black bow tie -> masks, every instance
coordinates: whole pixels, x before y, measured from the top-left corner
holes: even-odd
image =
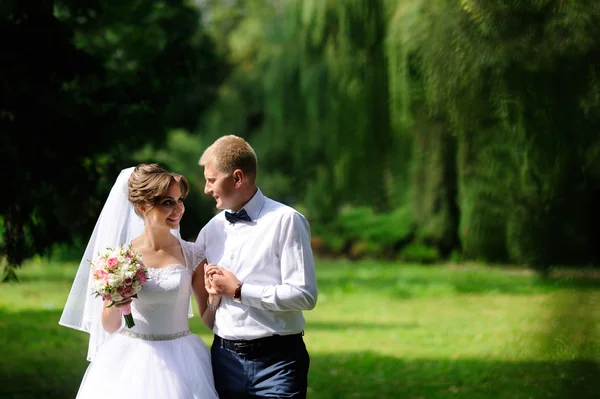
[[[247,221],[251,221],[250,217],[247,213],[245,209],[243,209],[238,212],[234,213],[233,213],[226,211],[225,214],[226,220],[233,224],[237,222],[236,221],[240,220]]]

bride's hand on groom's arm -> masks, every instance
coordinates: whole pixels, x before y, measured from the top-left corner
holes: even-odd
[[[215,293],[215,290],[211,287],[211,283],[210,279],[215,275],[220,273],[216,265],[206,264],[206,259],[196,268],[192,277],[192,286],[200,314],[200,317],[203,322],[209,329],[213,329],[216,312],[220,305],[221,297]]]
[[[206,264],[204,267],[204,278],[205,288],[208,294],[214,296],[219,296],[213,285],[214,276],[222,274],[220,268],[215,264]]]
[[[209,291],[207,286],[207,290],[209,294],[222,296],[225,297],[233,297],[235,293],[237,286],[240,282],[234,274],[228,270],[211,264],[210,266],[214,266],[218,268],[218,273],[211,274],[209,280],[211,291]]]

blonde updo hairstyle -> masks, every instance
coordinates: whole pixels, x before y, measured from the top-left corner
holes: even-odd
[[[185,177],[179,174],[169,172],[157,164],[144,163],[135,167],[128,181],[128,199],[133,206],[136,213],[141,217],[143,217],[138,208],[142,204],[146,204],[153,208],[165,197],[170,185],[175,183],[179,185],[182,195],[185,199],[189,191],[189,183]]]
[[[247,141],[240,137],[233,135],[227,135],[221,137],[205,150],[199,161],[199,165],[204,166],[208,163],[213,163],[216,168],[220,171],[228,174],[233,173],[234,170],[239,169],[245,174],[250,181],[254,182],[256,178],[258,163],[256,154],[254,150]]]

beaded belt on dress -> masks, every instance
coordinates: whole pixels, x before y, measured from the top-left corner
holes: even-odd
[[[172,340],[180,338],[191,334],[191,330],[187,330],[175,333],[167,334],[149,334],[137,333],[130,330],[123,329],[120,333],[123,335],[133,338],[152,341],[161,341]]]

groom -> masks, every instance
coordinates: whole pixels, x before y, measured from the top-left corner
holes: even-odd
[[[220,138],[204,151],[198,163],[204,167],[205,193],[215,199],[217,208],[224,210],[211,219],[200,232],[196,242],[205,249],[207,262],[218,265],[220,273],[210,275],[212,282],[207,289],[211,295],[220,295],[222,299],[215,316],[214,337],[211,352],[216,388],[221,399],[273,397],[306,398],[309,356],[303,340],[305,321],[302,311],[314,309],[317,299],[316,275],[310,241],[310,228],[307,219],[294,209],[266,197],[256,185],[257,159],[253,149],[243,138],[229,135]]]

